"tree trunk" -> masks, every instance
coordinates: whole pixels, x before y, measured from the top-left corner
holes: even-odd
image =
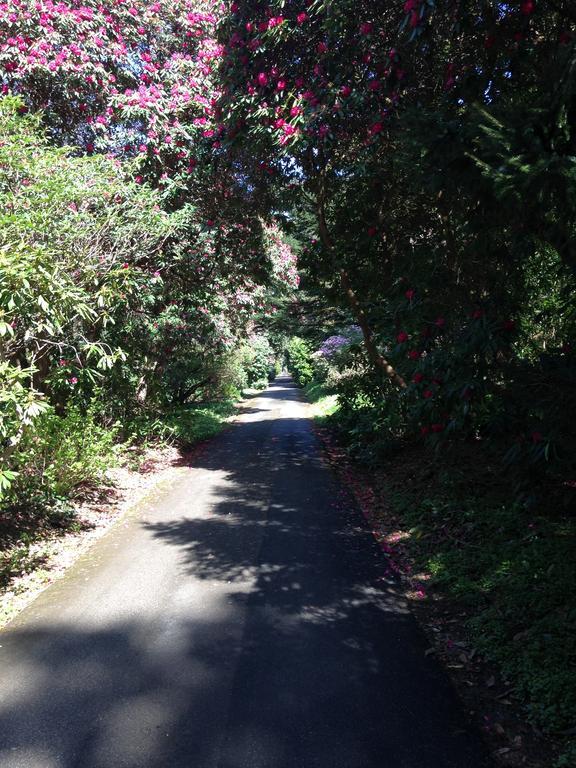
[[[348,304],[362,332],[365,347],[369,359],[376,369],[382,373],[396,386],[402,389],[407,387],[406,382],[385,357],[379,351],[371,328],[365,313],[352,286],[348,273],[344,268],[339,268],[340,284]],[[317,205],[317,217],[321,239],[325,247],[332,253],[334,252],[332,241],[326,224],[322,200]]]
[[[382,372],[399,388],[406,388],[406,383],[403,378],[379,351],[375,342],[373,334],[365,314],[351,285],[347,272],[343,268],[340,271],[340,282],[349,305],[362,331],[364,342],[369,359],[374,364],[376,368]]]

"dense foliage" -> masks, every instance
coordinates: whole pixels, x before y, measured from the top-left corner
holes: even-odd
[[[505,462],[516,465],[518,489],[530,503],[535,497],[525,478],[538,481],[549,471],[560,479],[574,470],[574,433],[563,408],[574,403],[575,360],[570,341],[574,334],[574,78],[573,13],[567,3],[498,5],[479,1],[450,4],[423,2],[390,3],[384,11],[376,2],[312,3],[305,9],[282,3],[242,3],[222,26],[224,111],[240,153],[245,139],[272,158],[274,182],[299,213],[288,221],[302,241],[307,285],[329,301],[343,303],[363,332],[366,363],[356,360],[353,398],[373,410],[374,440],[382,437],[382,423],[390,420],[394,436],[419,434],[439,445],[454,436],[481,438],[498,445]]]
[[[2,484],[6,490],[20,473],[11,494],[29,489],[32,476],[58,494],[94,476],[89,459],[90,451],[97,452],[93,421],[125,438],[142,413],[179,406],[199,397],[234,397],[244,387],[265,381],[277,355],[263,336],[250,345],[250,354],[243,353],[257,318],[264,323],[276,298],[296,284],[294,256],[277,229],[253,217],[213,227],[205,223],[191,204],[167,212],[159,192],[130,178],[133,166],[101,155],[79,156],[69,148],[54,148],[47,143],[36,117],[20,114],[22,102],[7,96],[0,104],[0,193],[2,197],[2,225],[0,237],[2,380]],[[72,444],[75,435],[84,436],[75,461],[58,460],[62,439]],[[68,478],[51,480],[51,464],[69,467]],[[74,462],[84,467],[74,478]]]

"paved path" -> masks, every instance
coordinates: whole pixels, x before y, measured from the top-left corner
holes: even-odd
[[[254,401],[237,424],[216,438],[174,485],[124,520],[84,555],[63,579],[47,589],[0,637],[0,767],[7,768],[484,768],[480,742],[468,728],[445,677],[425,652],[425,641],[390,583],[383,579],[383,557],[356,511],[336,506],[338,488],[331,471],[322,464],[304,405],[288,379],[281,379]]]

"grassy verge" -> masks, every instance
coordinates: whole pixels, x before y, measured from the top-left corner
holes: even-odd
[[[162,414],[143,416],[135,420],[131,426],[131,442],[142,443],[153,441],[168,441],[176,443],[180,447],[185,448],[210,438],[218,433],[223,429],[229,418],[235,414],[237,410],[235,403],[231,400],[216,402],[184,405],[170,410]]]
[[[313,381],[302,389],[306,397],[312,405],[312,411],[314,418],[321,422],[327,420],[336,414],[339,408],[336,395],[324,385]]]

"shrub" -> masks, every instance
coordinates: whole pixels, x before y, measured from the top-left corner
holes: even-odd
[[[261,383],[265,382],[264,386],[266,386],[269,379],[274,377],[275,367],[275,353],[267,337],[260,334],[254,334],[242,348],[243,352],[243,362],[247,380],[248,386],[258,388],[262,388]]]
[[[83,414],[78,407],[71,407],[65,416],[59,416],[53,411],[44,414],[37,419],[34,430],[27,433],[23,438],[16,458],[19,474],[6,501],[13,504],[24,494],[48,498],[74,495],[81,485],[102,482],[105,478],[106,470],[117,462],[118,450],[115,446],[115,439],[119,424],[109,429],[96,424],[93,408]]]
[[[312,352],[310,344],[300,337],[292,337],[288,342],[286,350],[288,368],[290,372],[294,377],[298,385],[302,387],[312,381],[314,374],[312,362]]]

